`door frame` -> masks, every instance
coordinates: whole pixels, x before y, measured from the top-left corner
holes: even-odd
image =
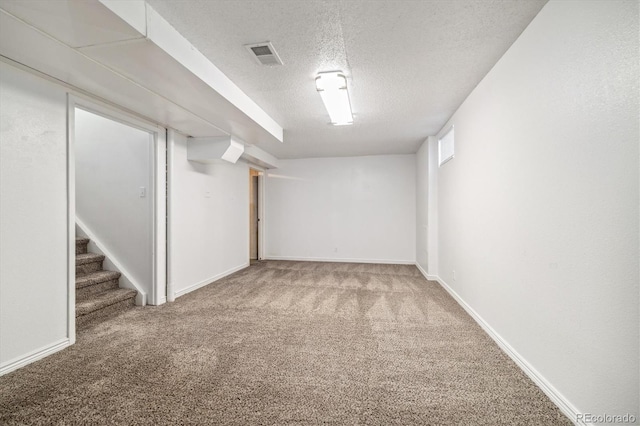
[[[256,165],[252,163],[248,163],[249,168],[261,172],[258,176],[258,245],[258,260],[264,260],[266,227],[265,214],[265,186],[267,169]],[[249,261],[251,260],[251,253],[249,252]],[[251,185],[251,179],[249,179],[249,185]],[[249,233],[250,231],[250,224],[249,226]]]
[[[69,277],[68,322],[69,336],[75,337],[75,226],[76,222],[75,181],[75,109],[78,108],[115,121],[150,133],[152,140],[152,147],[150,157],[152,166],[150,179],[152,187],[150,192],[152,211],[151,223],[152,265],[152,284],[150,293],[143,297],[142,304],[158,305],[166,302],[166,267],[167,263],[166,234],[167,215],[166,202],[166,148],[166,129],[157,124],[126,112],[114,106],[77,93],[68,93],[67,110],[67,138],[68,238]]]

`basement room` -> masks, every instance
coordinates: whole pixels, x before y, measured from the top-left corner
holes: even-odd
[[[640,1],[625,0],[0,0],[0,425],[533,425],[640,425]]]

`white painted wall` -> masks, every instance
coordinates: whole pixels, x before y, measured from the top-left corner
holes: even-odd
[[[8,367],[17,361],[68,340],[67,306],[68,302],[67,234],[66,119],[66,93],[64,89],[0,61],[0,343],[0,370]]]
[[[150,133],[80,109],[76,109],[75,118],[76,211],[76,215],[90,230],[115,259],[111,259],[124,267],[133,282],[137,283],[147,294],[151,294],[153,283],[152,234],[153,201],[152,192],[152,167],[153,139]],[[140,188],[145,188],[145,196],[140,198]]]
[[[639,416],[639,192],[638,1],[604,1],[572,2],[550,1],[510,49],[470,95],[443,130],[455,124],[456,158],[437,169],[438,187],[439,277],[455,292],[578,412],[618,414],[630,413]]]
[[[416,155],[379,156],[280,160],[278,169],[268,171],[265,188],[266,226],[266,258],[275,259],[329,260],[363,262],[415,263],[416,246],[415,241],[416,217],[415,193],[416,189]]]
[[[187,137],[170,130],[168,139],[169,153],[169,287],[175,296],[179,296],[216,280],[249,265],[249,166],[239,161],[236,165],[224,162],[213,164],[205,164],[187,161]]]

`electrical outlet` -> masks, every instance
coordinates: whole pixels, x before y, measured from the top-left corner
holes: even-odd
[[[456,271],[454,270],[452,270],[453,280],[456,281]]]
[[[146,196],[146,187],[140,187],[139,190],[139,197],[141,198],[145,198]]]
[[[334,249],[334,253],[337,253],[338,252],[338,248],[336,246]]]

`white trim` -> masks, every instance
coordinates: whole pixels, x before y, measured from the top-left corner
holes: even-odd
[[[326,258],[306,257],[276,256],[270,255],[265,257],[265,260],[276,260],[299,261],[322,262],[356,263],[400,264],[405,265],[414,265],[416,260],[400,260],[378,259],[345,258]]]
[[[146,132],[157,133],[161,126],[125,112],[117,110],[117,107],[106,104],[81,94],[70,94],[73,98],[74,102],[74,106],[85,111],[101,116],[128,126],[133,127]]]
[[[425,278],[430,281],[438,281],[438,276],[436,275],[429,275],[422,267],[417,261],[415,264],[418,269]]]
[[[75,142],[75,98],[67,92],[67,151],[66,155],[67,167],[67,276],[67,289],[68,293],[67,302],[67,337],[70,344],[74,344],[76,340],[76,328],[75,305],[76,300],[75,277],[75,256],[76,251],[75,232]]]
[[[455,132],[453,138],[454,152],[448,157],[444,159],[442,157],[442,141],[449,133],[454,132],[454,125],[451,125],[446,132],[445,132],[437,139],[438,147],[438,166],[440,167],[455,157]]]
[[[174,297],[176,298],[184,295],[212,283],[229,275],[250,266],[250,262],[246,262],[248,263],[243,264],[211,277],[190,286],[184,289],[174,292]]]
[[[173,192],[174,181],[173,177],[174,173],[175,139],[175,135],[179,133],[175,129],[167,128],[167,139],[166,143],[167,149],[167,187],[166,192],[167,208],[166,245],[166,298],[168,302],[175,302],[175,294],[173,288],[173,275],[171,266],[173,257],[172,233],[171,220],[173,216],[173,204],[171,199]]]
[[[149,197],[147,197],[147,203],[150,213],[150,218],[148,228],[150,238],[151,264],[151,284],[146,298],[149,304],[153,305],[157,304],[156,272],[156,210],[156,198],[157,183],[156,168],[157,134],[154,132],[148,134],[149,138],[148,150],[149,170],[150,177],[149,182]]]
[[[580,412],[543,376],[501,336],[469,305],[446,283],[439,277],[435,277],[439,283],[456,301],[480,326],[518,366],[550,399],[570,421],[577,425],[591,425],[577,420],[577,416]],[[423,272],[422,268],[417,265],[419,269]]]
[[[262,169],[262,173],[258,177],[258,216],[259,220],[258,225],[258,260],[262,260],[265,256],[266,246],[266,210],[265,206],[266,198],[266,187],[267,183],[266,175],[266,171]]]
[[[415,265],[417,268],[425,278],[429,280],[427,272],[424,270],[418,262],[416,262]]]
[[[258,227],[258,260],[263,260],[267,258],[264,255],[266,247],[265,241],[266,229],[266,223],[265,216],[266,210],[265,206],[266,192],[265,188],[267,180],[266,177],[266,170],[264,167],[249,163],[249,168],[260,172],[258,179],[258,220],[259,218]]]
[[[75,222],[80,234],[91,240],[89,244],[91,245],[91,251],[94,251],[105,256],[105,267],[115,270],[121,273],[120,282],[124,288],[128,288],[136,290],[138,294],[136,297],[136,305],[145,306],[148,299],[147,294],[139,283],[133,278],[131,273],[118,261],[116,256],[103,245],[100,242],[95,235],[87,226],[80,217],[76,213],[75,218]],[[75,291],[75,282],[74,284],[74,293]]]
[[[4,375],[25,366],[70,346],[72,343],[69,338],[64,338],[52,344],[33,351],[24,356],[8,361],[0,366],[0,376]]]
[[[167,277],[167,196],[166,190],[167,180],[167,156],[166,129],[162,128],[158,128],[154,134],[154,159],[152,163],[154,168],[152,172],[154,193],[152,222],[153,221],[152,237],[153,289],[153,298],[152,304],[157,305],[165,303],[167,299],[166,287]]]

